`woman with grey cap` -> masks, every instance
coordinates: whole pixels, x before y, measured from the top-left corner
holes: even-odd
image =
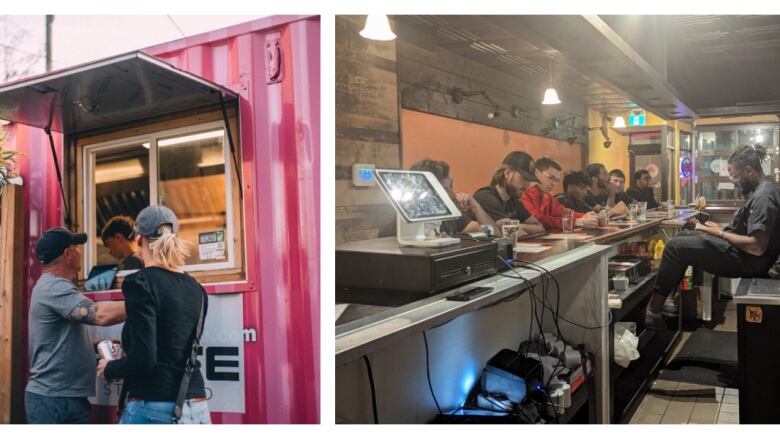
[[[109,380],[124,379],[120,407],[127,401],[119,423],[210,423],[210,413],[207,405],[203,379],[196,354],[207,306],[207,297],[204,289],[197,281],[181,269],[188,254],[186,243],[178,237],[179,223],[174,213],[167,207],[158,205],[145,208],[137,216],[134,227],[134,239],[145,268],[126,277],[122,286],[127,308],[127,321],[121,333],[125,354],[123,358],[111,361],[100,360],[97,373]]]

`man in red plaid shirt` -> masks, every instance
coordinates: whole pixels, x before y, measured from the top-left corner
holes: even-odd
[[[562,216],[566,209],[551,193],[556,184],[561,180],[562,167],[552,159],[543,157],[536,161],[534,174],[539,182],[533,183],[522,193],[520,200],[528,211],[541,223],[547,231],[562,229]],[[596,228],[598,224],[598,215],[593,212],[583,213],[574,211],[575,226],[585,228]]]

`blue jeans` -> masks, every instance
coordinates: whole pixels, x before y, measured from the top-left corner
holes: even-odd
[[[88,424],[91,420],[91,405],[86,397],[52,397],[44,396],[29,392],[25,392],[25,407],[28,424]]]
[[[122,424],[169,424],[173,423],[174,402],[158,401],[131,400],[127,403],[122,416],[119,422]],[[192,402],[185,400],[182,407],[182,415],[179,421],[180,424],[210,424],[211,422],[209,409],[206,401]]]

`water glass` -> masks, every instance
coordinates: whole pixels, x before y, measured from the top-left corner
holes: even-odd
[[[509,219],[504,221],[501,227],[502,232],[502,236],[512,239],[513,245],[517,242],[517,233],[520,228],[520,220]]]
[[[636,203],[631,203],[629,207],[629,220],[632,221],[636,221],[639,207],[640,206]]]
[[[647,204],[647,202],[642,201],[644,202],[639,202],[638,213],[638,219],[641,220],[646,220]]]
[[[604,227],[608,225],[608,220],[609,216],[606,208],[602,208],[598,213],[598,223],[599,227]]]
[[[562,229],[563,233],[569,233],[573,232],[574,220],[574,215],[573,210],[565,209],[562,215]]]

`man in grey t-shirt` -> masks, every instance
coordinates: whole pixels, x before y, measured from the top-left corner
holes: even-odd
[[[28,423],[88,423],[91,417],[88,397],[95,394],[96,358],[94,348],[88,337],[86,325],[108,326],[122,322],[126,319],[124,302],[93,302],[82,294],[73,282],[81,269],[81,254],[78,247],[86,242],[87,234],[74,234],[63,228],[54,228],[45,232],[36,245],[36,256],[44,264],[43,273],[36,283],[32,292],[29,313],[29,333],[30,377],[26,387],[25,402]]]

